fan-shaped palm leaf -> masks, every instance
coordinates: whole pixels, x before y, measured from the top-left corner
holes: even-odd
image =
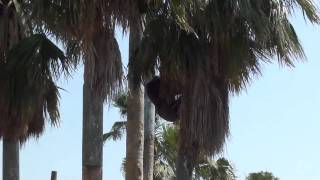
[[[0,67],[1,71],[0,82],[0,114],[3,117],[0,122],[0,136],[4,136],[7,138],[11,138],[23,140],[30,136],[34,136],[38,137],[43,131],[46,119],[54,125],[57,125],[59,118],[58,104],[59,94],[58,90],[59,90],[54,81],[63,73],[68,74],[70,70],[70,63],[66,59],[61,50],[42,34],[35,34],[23,40],[9,51],[6,61],[1,63]]]

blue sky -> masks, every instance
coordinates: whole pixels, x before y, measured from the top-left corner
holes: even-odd
[[[318,78],[320,74],[320,49],[318,45],[320,41],[320,29],[304,22],[301,16],[292,19],[308,58],[308,62],[297,62],[294,69],[280,67],[276,64],[263,66],[263,77],[258,77],[247,89],[238,96],[233,96],[230,103],[231,135],[225,147],[225,151],[220,155],[230,160],[234,165],[240,180],[244,180],[245,176],[250,172],[265,170],[272,172],[282,180],[320,180],[319,168],[320,156],[320,143],[318,139],[320,135],[320,82]],[[60,104],[61,114],[61,122],[59,128],[53,128],[48,125],[44,135],[37,140],[30,140],[22,148],[20,156],[21,164],[20,180],[40,180],[49,179],[51,170],[58,170],[58,180],[81,179],[82,96],[83,72],[81,68],[68,80],[62,80],[60,84],[67,91],[62,91]],[[109,142],[104,145],[104,164],[103,171],[105,180],[119,180],[124,179],[120,171],[121,164],[125,154],[125,139],[117,142]],[[108,131],[114,122],[120,119],[117,110],[106,105],[104,115],[104,131]],[[128,39],[119,32],[118,36],[123,60],[128,58]],[[2,176],[2,165],[0,165],[0,180]],[[0,153],[2,154],[2,143],[1,141]]]

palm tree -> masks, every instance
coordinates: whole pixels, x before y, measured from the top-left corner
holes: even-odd
[[[270,62],[276,58],[280,64],[292,67],[295,59],[305,59],[304,53],[295,31],[288,18],[296,8],[300,8],[307,19],[314,23],[319,23],[319,18],[314,3],[308,0],[262,1],[251,0],[247,1],[236,1],[214,0],[204,1],[194,1],[195,6],[189,10],[187,21],[191,28],[186,28],[180,25],[174,18],[167,14],[166,8],[156,11],[154,18],[146,27],[141,48],[137,56],[143,61],[139,63],[143,66],[156,66],[160,64],[159,70],[160,74],[160,96],[169,101],[171,97],[180,96],[181,102],[178,110],[179,114],[180,134],[179,151],[177,179],[191,179],[192,173],[197,156],[204,155],[211,156],[220,152],[229,133],[229,115],[228,100],[231,93],[239,93],[257,75],[261,74],[260,64]],[[151,67],[144,67],[140,69],[151,69]]]
[[[70,65],[64,56],[63,52],[42,34],[32,34],[32,30],[27,31],[26,25],[21,22],[23,18],[20,13],[18,2],[10,0],[5,1],[0,1],[0,83],[0,114],[2,118],[0,120],[0,138],[3,138],[3,180],[19,180],[19,143],[23,143],[30,137],[39,137],[44,130],[45,120],[47,120],[53,125],[58,124],[59,116],[58,106],[59,92],[54,80],[58,78],[63,72],[68,74]]]
[[[126,173],[125,180],[143,180],[143,159],[144,137],[144,90],[143,86],[141,82],[136,82],[135,78],[137,78],[135,74],[134,60],[133,58],[138,48],[142,38],[143,29],[142,28],[142,21],[141,17],[137,16],[136,24],[130,24],[129,49],[129,58],[128,87],[129,89],[127,113],[127,127],[126,150]]]
[[[152,141],[152,134],[153,124],[147,123],[147,132],[144,134],[144,125],[145,119],[150,117],[144,118],[144,115],[154,114],[153,108],[147,109],[151,106],[148,100],[144,101],[144,91],[141,80],[144,79],[149,80],[151,72],[155,68],[150,68],[146,74],[142,75],[139,63],[142,59],[136,55],[141,49],[141,42],[143,35],[145,22],[147,22],[149,18],[157,14],[150,13],[150,12],[163,6],[166,6],[168,11],[175,15],[175,20],[182,26],[186,25],[185,20],[185,7],[189,6],[191,1],[189,0],[181,3],[165,0],[139,0],[132,4],[132,13],[129,19],[130,34],[129,39],[129,61],[128,84],[129,89],[128,104],[127,126],[126,163],[126,179],[134,180],[151,179],[152,169],[152,144],[148,144],[144,146],[144,140],[151,138]],[[144,147],[147,147],[145,162],[147,163],[145,166],[147,170],[143,170],[143,161]],[[149,103],[145,107],[143,102]],[[149,111],[144,112],[144,107]],[[147,138],[143,137],[146,133]],[[143,177],[144,173],[147,177]],[[157,58],[153,56],[154,60]]]
[[[83,58],[84,70],[83,101],[83,141],[82,154],[83,180],[102,180],[102,149],[103,143],[102,139],[103,133],[103,103],[108,101],[113,95],[118,93],[121,88],[122,80],[122,70],[121,57],[118,45],[114,35],[115,25],[120,22],[124,27],[127,26],[127,18],[121,16],[122,12],[119,2],[111,1],[83,1],[63,0],[51,1],[36,0],[32,1],[25,1],[24,6],[27,14],[31,17],[33,23],[37,25],[38,29],[43,30],[54,36],[62,42],[66,48],[67,56],[73,58],[76,65],[82,57]]]

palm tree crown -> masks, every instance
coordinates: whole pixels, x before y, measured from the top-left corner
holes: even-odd
[[[196,154],[214,155],[221,150],[229,131],[229,93],[239,93],[257,75],[261,75],[261,63],[268,63],[275,59],[281,64],[293,67],[294,60],[305,58],[304,52],[294,29],[289,19],[295,8],[300,8],[307,19],[313,23],[319,23],[319,17],[315,6],[310,0],[288,0],[284,1],[264,0],[235,1],[215,0],[199,0],[194,2],[194,7],[188,14],[187,21],[191,28],[186,29],[179,25],[167,10],[166,6],[154,11],[155,15],[149,21],[146,28],[140,50],[136,58],[143,61],[138,63],[145,67],[139,67],[145,72],[155,67],[159,69],[161,78],[160,93],[164,98],[181,95],[181,105],[179,109],[182,149],[186,150],[191,158]]]
[[[0,137],[17,140],[24,141],[30,136],[38,136],[43,132],[46,119],[54,125],[58,125],[59,115],[58,106],[59,90],[54,81],[63,73],[68,74],[71,67],[69,62],[65,57],[62,51],[57,47],[43,34],[33,34],[27,33],[26,24],[23,24],[23,18],[18,11],[19,4],[14,1],[4,1],[0,4],[1,8],[1,34],[0,85],[0,114],[2,118],[0,120]]]

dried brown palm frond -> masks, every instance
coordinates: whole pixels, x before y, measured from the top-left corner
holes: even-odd
[[[19,11],[19,6],[18,1],[8,0],[0,2],[0,95],[0,127],[0,137],[14,139],[23,142],[30,136],[34,136],[38,137],[43,131],[45,124],[45,120],[50,121],[55,126],[58,122],[59,117],[58,106],[58,101],[59,95],[58,88],[53,81],[63,73],[68,74],[70,67],[62,52],[43,35],[37,34],[29,36],[26,32],[25,25]],[[27,38],[23,37],[30,36]]]
[[[63,52],[59,49],[48,39],[44,35],[36,34],[22,40],[9,51],[5,62],[0,64],[1,75],[0,78],[0,116],[2,117],[0,120],[0,137],[15,139],[23,142],[30,136],[38,137],[44,130],[46,120],[53,125],[57,125],[59,118],[58,103],[59,95],[59,90],[54,81],[63,73],[69,74],[70,65],[63,54]]]

